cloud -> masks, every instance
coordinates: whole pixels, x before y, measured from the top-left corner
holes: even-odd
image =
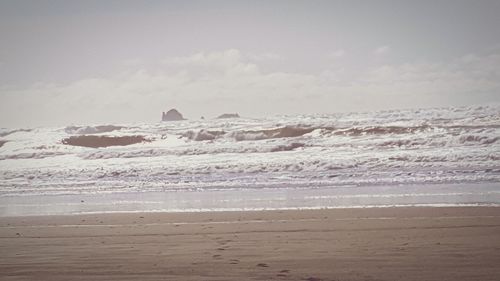
[[[145,64],[145,61],[143,59],[137,58],[135,59],[128,59],[121,62],[123,66],[132,66],[132,67],[141,65]]]
[[[500,54],[493,54],[482,56],[470,54],[448,62],[432,63],[410,63],[399,65],[387,65],[375,68],[370,71],[362,83],[369,86],[374,92],[393,97],[395,102],[404,99],[408,105],[414,104],[414,106],[435,104],[440,105],[469,104],[491,102],[498,102],[500,94]]]
[[[440,106],[498,101],[500,96],[500,54],[471,54],[445,62],[423,63],[410,63],[395,65],[380,65],[363,69],[346,76],[341,68],[330,68],[318,73],[296,73],[284,71],[263,71],[257,62],[250,60],[248,55],[234,48],[220,52],[202,52],[187,56],[166,59],[163,68],[154,70],[142,68],[124,71],[108,77],[82,79],[68,84],[47,84],[41,83],[25,89],[0,88],[2,99],[0,106],[0,126],[12,126],[65,125],[73,123],[94,123],[153,122],[159,120],[161,112],[173,107],[177,108],[187,117],[196,119],[202,116],[214,116],[226,112],[237,112],[245,116],[255,116],[298,113],[322,113],[408,107]]]
[[[171,64],[175,64],[183,66],[187,65],[210,66],[220,66],[229,67],[236,64],[240,63],[242,59],[242,56],[239,50],[235,49],[230,49],[220,52],[209,52],[211,53],[201,52],[197,53],[190,56],[182,57],[175,57],[166,59],[164,63]]]
[[[338,49],[340,50],[336,50],[327,54],[327,57],[330,59],[338,59],[345,56],[346,52],[342,49]]]
[[[285,58],[283,56],[275,53],[271,53],[267,52],[269,53],[249,53],[244,56],[250,61],[258,62],[263,61],[277,61],[282,60]]]
[[[246,64],[247,66],[251,65],[255,67],[254,63],[258,63],[266,61],[275,61],[284,59],[282,56],[274,53],[243,53],[236,49],[229,49],[218,52],[200,52],[189,56],[168,58],[164,60],[164,64],[186,67],[197,67],[216,68],[229,69],[235,67],[241,67]]]
[[[384,55],[390,52],[391,50],[390,46],[380,46],[374,50],[374,54],[379,55]]]
[[[238,49],[230,49],[219,52],[200,52],[189,56],[181,57],[175,57],[164,60],[164,64],[172,71],[187,71],[194,79],[202,77],[206,79],[211,79],[222,74],[229,75],[240,75],[244,74],[255,73],[259,71],[257,65],[249,60],[247,55],[242,54]]]

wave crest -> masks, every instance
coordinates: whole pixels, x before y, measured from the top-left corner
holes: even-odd
[[[15,130],[10,130],[0,131],[0,137],[4,137],[11,134],[18,132],[30,132],[33,130],[31,129],[13,129]]]
[[[333,134],[339,136],[351,136],[374,135],[407,134],[412,134],[436,128],[429,125],[420,125],[418,126],[375,126],[363,127],[337,128],[326,126],[288,126],[271,129],[255,130],[246,130],[229,132],[221,131],[213,131],[202,129],[198,132],[194,131],[189,131],[183,134],[182,136],[194,141],[213,140],[223,137],[232,138],[237,141],[251,141],[271,139],[299,137],[317,130],[321,130],[323,135]]]
[[[337,135],[358,136],[363,135],[374,135],[397,134],[410,134],[427,130],[432,127],[428,125],[421,125],[419,126],[380,126],[360,127],[356,127],[335,131],[334,134]]]
[[[203,129],[197,132],[193,131],[189,131],[183,134],[182,136],[186,137],[191,140],[200,141],[209,140],[213,140],[225,134],[225,132],[223,131],[210,131]]]
[[[195,131],[189,131],[181,135],[195,141],[214,140],[221,137],[225,137],[232,138],[237,141],[250,141],[270,139],[281,138],[288,138],[302,136],[315,130],[320,128],[318,127],[302,127],[286,126],[281,128],[258,130],[254,130],[236,131],[227,133],[224,131],[211,131],[203,129],[197,132]]]
[[[251,131],[240,131],[234,132],[229,135],[237,141],[254,140],[272,139],[279,138],[284,138],[297,137],[302,136],[311,132],[319,128],[315,127],[306,128],[302,127],[286,126],[281,128],[261,130]]]
[[[69,126],[64,129],[66,133],[71,134],[81,134],[79,135],[92,134],[105,133],[110,132],[124,128],[124,127],[120,126],[110,125],[101,125],[97,126]]]
[[[64,152],[48,151],[44,151],[42,152],[29,152],[14,154],[4,155],[0,155],[0,160],[17,159],[41,159],[58,156],[66,154]]]
[[[465,135],[460,137],[460,143],[471,143],[476,142],[487,145],[488,144],[492,144],[499,140],[499,137],[493,137],[477,135]]]

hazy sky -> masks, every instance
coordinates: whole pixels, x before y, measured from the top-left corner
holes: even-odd
[[[399,108],[478,104],[500,102],[500,1],[178,1],[42,1],[0,0],[0,126],[5,127],[101,123],[148,122],[159,121],[162,112],[175,107],[188,118],[211,117],[227,112],[237,112],[245,116],[303,113],[326,113]]]

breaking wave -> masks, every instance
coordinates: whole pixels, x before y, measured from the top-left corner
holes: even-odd
[[[378,126],[358,127],[343,129],[334,132],[335,135],[346,135],[350,136],[371,135],[375,135],[398,134],[411,134],[431,129],[431,126],[427,125],[421,125],[419,126]]]
[[[230,132],[222,131],[215,131],[204,129],[197,131],[190,130],[181,135],[190,140],[199,141],[214,140],[220,138],[229,138],[238,141],[251,141],[284,138],[290,138],[303,136],[316,130],[321,131],[323,135],[347,136],[354,137],[366,135],[404,135],[443,130],[452,133],[458,134],[462,131],[492,129],[498,129],[500,126],[493,125],[487,126],[433,126],[426,124],[417,126],[369,126],[363,127],[357,126],[349,128],[335,128],[331,126],[310,126],[306,127],[294,126],[287,126],[273,129],[251,130],[239,130]],[[489,144],[497,141],[499,137],[481,136],[461,136],[461,142],[480,142],[484,144]],[[406,141],[397,141],[394,145],[400,145],[409,144],[412,142],[408,140]],[[388,146],[392,142],[387,142]]]
[[[114,137],[106,136],[98,136],[84,135],[82,136],[73,136],[62,140],[62,143],[66,145],[79,146],[95,148],[99,148],[113,146],[125,146],[143,142],[147,142],[151,141],[142,136],[118,136]]]
[[[66,133],[71,134],[79,134],[83,135],[88,134],[95,134],[111,132],[116,130],[120,130],[125,127],[120,126],[108,125],[100,125],[98,126],[69,126],[64,129]]]
[[[0,137],[4,137],[14,133],[21,132],[30,132],[33,130],[29,129],[16,129],[12,130],[2,129],[0,132]]]
[[[289,138],[302,136],[306,134],[310,133],[316,129],[315,127],[310,128],[306,128],[289,126],[286,126],[281,128],[261,130],[251,131],[238,131],[229,133],[228,136],[235,139],[236,141],[259,140],[271,139],[282,138]]]
[[[271,152],[285,151],[289,151],[293,150],[297,148],[305,147],[305,144],[303,143],[290,143],[292,144],[282,145],[276,146],[276,147],[271,149]]]
[[[249,130],[228,132],[222,131],[210,131],[202,128],[199,132],[191,131],[186,132],[183,136],[188,138],[188,139],[197,141],[212,140],[223,137],[231,138],[237,141],[250,141],[271,139],[282,138],[289,138],[302,136],[311,132],[317,129],[324,129],[319,127],[302,127],[286,126],[279,128],[272,129],[254,130]]]
[[[193,131],[189,131],[181,135],[191,140],[198,141],[214,140],[215,139],[219,137],[224,135],[226,133],[223,131],[211,131],[203,129],[201,129],[201,130],[197,132]]]
[[[131,158],[153,157],[174,156],[186,156],[209,155],[217,156],[219,154],[241,154],[262,153],[281,152],[292,151],[296,149],[306,147],[306,144],[294,142],[289,144],[281,144],[277,145],[271,144],[266,145],[242,146],[230,147],[232,146],[210,147],[200,147],[194,148],[190,147],[186,148],[168,149],[147,149],[147,148],[123,151],[105,151],[99,150],[82,152],[78,156],[84,159],[92,159]]]
[[[465,136],[460,136],[460,142],[463,143],[478,143],[488,145],[488,144],[492,144],[498,141],[499,139],[499,137],[495,137],[480,135],[463,135]]]
[[[0,155],[0,160],[15,159],[43,159],[45,158],[63,155],[66,153],[62,152],[49,151],[45,151],[43,152],[28,152],[15,154],[7,155]]]

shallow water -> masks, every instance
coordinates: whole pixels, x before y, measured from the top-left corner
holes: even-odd
[[[97,194],[78,194],[41,196],[37,195],[17,196],[6,196],[0,197],[0,216],[64,215],[71,214],[100,213],[133,212],[191,212],[214,211],[238,211],[261,210],[338,208],[397,207],[422,206],[500,206],[500,191],[499,184],[447,184],[416,186],[411,185],[399,186],[355,187],[288,188],[267,188],[256,191],[251,189],[223,190],[147,192],[132,192]]]

